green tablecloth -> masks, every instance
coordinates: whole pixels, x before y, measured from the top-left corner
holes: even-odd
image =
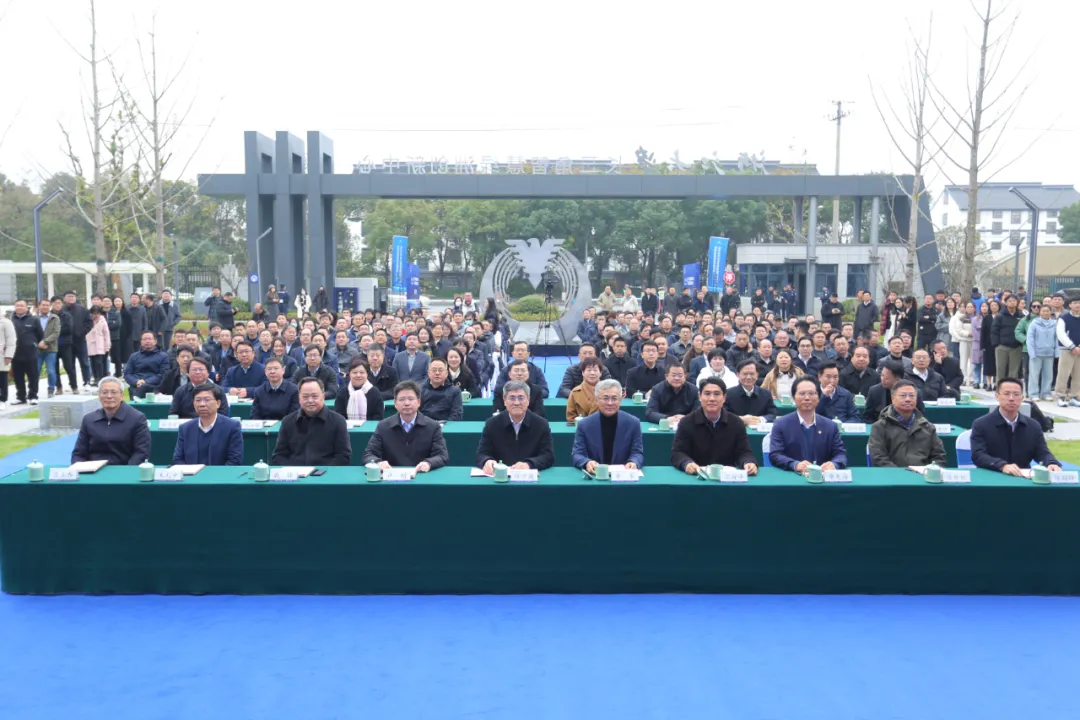
[[[640,484],[588,482],[570,468],[545,471],[536,485],[501,485],[468,476],[467,468],[445,468],[408,483],[366,483],[356,468],[331,468],[325,476],[292,483],[257,484],[234,468],[210,468],[182,483],[139,484],[136,468],[107,468],[76,483],[28,483],[25,471],[0,479],[0,584],[9,593],[223,593],[262,594],[671,592],[1080,594],[1080,487],[1043,486],[985,471],[973,471],[971,486],[931,486],[907,470],[856,470],[852,485],[810,485],[796,475],[768,469],[745,485],[705,483],[668,468],[649,469]]]
[[[452,464],[465,466],[474,462],[484,423],[462,421],[447,423],[443,429]],[[669,465],[674,431],[660,431],[657,424],[642,423],[646,464],[650,466]],[[276,443],[277,425],[265,430],[244,430],[245,457],[253,463],[261,459],[269,461]],[[151,459],[156,464],[170,464],[176,441],[176,430],[159,430],[157,421],[151,421],[152,449]],[[551,422],[554,451],[557,465],[570,466],[575,429],[564,422]],[[848,455],[849,464],[853,467],[866,467],[869,432],[861,433],[844,433],[843,439]],[[371,421],[349,432],[353,451],[351,463],[359,466],[364,451],[377,423]],[[953,427],[951,434],[941,436],[951,465],[957,464],[956,441],[962,429]],[[759,463],[763,462],[762,446],[764,434],[750,430],[749,435],[751,446]]]
[[[975,419],[985,414],[991,406],[984,404],[976,403],[958,404],[954,407],[926,406],[926,417],[936,423],[947,423],[969,429]],[[463,405],[463,420],[468,421],[483,422],[494,413],[492,398],[474,398]],[[567,400],[563,398],[549,398],[545,400],[545,416],[552,422],[565,422]],[[131,402],[132,406],[145,414],[148,419],[165,419],[168,415],[169,403]],[[239,419],[249,419],[251,415],[251,403],[233,402],[230,406],[230,416]],[[623,410],[643,420],[645,416],[646,403],[634,403],[630,398],[622,403]],[[779,414],[783,415],[794,411],[794,407],[778,407]],[[389,415],[396,412],[391,402],[386,402],[385,409]]]

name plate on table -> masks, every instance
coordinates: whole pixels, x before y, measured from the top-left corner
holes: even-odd
[[[952,425],[947,423],[941,424],[934,424],[937,433],[940,435],[949,434],[952,432]]]
[[[609,480],[612,482],[637,482],[642,475],[641,471],[636,469],[618,468],[611,468],[609,472]],[[533,472],[538,472],[534,470]]]
[[[416,473],[414,468],[392,468],[387,470],[382,470],[382,477],[384,481],[391,482],[408,482],[414,479]]]
[[[170,468],[156,468],[154,472],[154,482],[183,482],[183,470]]]
[[[748,483],[748,474],[746,470],[726,466],[721,469],[720,480],[721,483]]]
[[[939,398],[935,404],[939,407],[955,407],[957,403],[954,398]]]
[[[867,427],[865,423],[850,423],[846,422],[842,424],[842,432],[847,433],[854,433],[865,434],[867,431]]]
[[[167,419],[158,421],[158,429],[178,429],[183,424],[192,420],[190,419]]]
[[[266,426],[263,420],[241,420],[241,426],[242,430],[263,430]]]
[[[766,423],[760,423],[751,427],[755,430],[759,432],[766,433],[770,432],[774,424],[765,422]]]
[[[49,472],[49,481],[73,482],[79,480],[79,474],[76,470],[69,468],[51,468]]]
[[[526,470],[508,470],[508,478],[510,482],[534,483],[538,482],[539,476],[539,471],[535,469],[530,469]]]
[[[852,483],[852,474],[850,469],[845,469],[843,470],[837,470],[823,471],[822,476],[824,483]]]
[[[269,481],[285,482],[296,482],[299,478],[299,472],[294,468],[278,468],[270,470]]]
[[[971,480],[969,470],[943,470],[941,472],[941,477],[942,483],[963,484],[970,484]]]
[[[1050,484],[1080,484],[1080,476],[1077,471],[1057,471],[1049,473],[1049,478]]]

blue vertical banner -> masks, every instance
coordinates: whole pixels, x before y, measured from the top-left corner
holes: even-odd
[[[701,263],[694,263],[683,266],[683,279],[682,288],[689,288],[695,293],[700,288],[701,270]]]
[[[410,263],[407,266],[407,309],[411,309],[420,307],[420,270],[418,265]]]
[[[723,292],[724,288],[723,276],[726,268],[729,239],[715,236],[710,238],[707,274],[707,289],[711,292]]]
[[[408,289],[407,285],[408,255],[408,237],[395,235],[393,238],[391,264],[392,283],[392,292],[399,293],[405,293]]]

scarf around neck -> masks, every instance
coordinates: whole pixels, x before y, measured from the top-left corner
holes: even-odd
[[[373,387],[368,380],[359,388],[355,388],[350,381],[347,386],[349,393],[349,400],[347,412],[348,419],[353,420],[366,420],[367,406],[367,402],[366,393]]]

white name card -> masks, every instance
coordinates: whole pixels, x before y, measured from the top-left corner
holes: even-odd
[[[263,430],[265,427],[264,421],[260,420],[241,420],[241,426],[242,430]]]
[[[943,470],[941,472],[942,483],[964,484],[968,484],[971,482],[970,475],[970,471],[966,470]]]
[[[158,424],[158,429],[178,429],[183,424],[190,421],[190,419],[168,419],[164,420],[160,420]]]
[[[748,483],[748,474],[746,470],[726,466],[721,469],[720,482],[723,483]]]
[[[271,481],[286,482],[294,482],[298,480],[299,476],[297,470],[294,468],[276,468],[270,470],[269,478]]]
[[[510,482],[518,482],[533,483],[538,482],[539,476],[539,471],[535,469],[530,469],[526,470],[508,470],[508,478]]]
[[[183,470],[170,468],[156,468],[154,472],[154,481],[159,482],[183,482]]]
[[[767,423],[760,423],[752,427],[755,430],[764,433],[770,432],[774,424],[765,422]]]
[[[63,481],[67,482],[76,481],[79,479],[79,474],[76,470],[69,468],[51,468],[49,472],[49,481]]]
[[[842,432],[847,433],[856,433],[865,434],[867,431],[867,427],[865,423],[850,423],[846,422],[842,424]]]
[[[637,482],[641,476],[641,471],[636,469],[616,468],[611,468],[609,472],[609,478],[611,482]]]
[[[952,428],[951,424],[935,424],[936,431],[939,435],[948,434],[952,433]]]
[[[956,407],[956,400],[953,398],[938,398],[936,405],[939,407]]]
[[[1051,484],[1080,484],[1080,476],[1077,471],[1055,471],[1049,473],[1049,479]]]
[[[852,483],[852,474],[850,469],[845,469],[843,470],[836,470],[824,471],[822,475],[824,483]]]
[[[410,482],[415,476],[415,469],[411,468],[393,468],[382,471],[382,476],[383,480],[389,482]]]

